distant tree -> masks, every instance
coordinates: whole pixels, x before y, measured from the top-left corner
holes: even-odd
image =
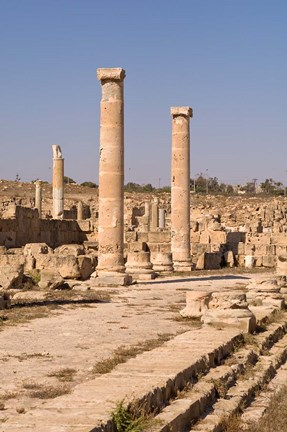
[[[18,173],[17,172],[15,179],[15,181],[20,182],[21,180],[21,179]]]
[[[164,186],[160,188],[155,189],[157,190],[155,191],[159,193],[165,193],[163,192],[170,193],[171,191],[171,187],[169,186]]]
[[[238,188],[242,191],[246,192],[247,193],[254,194],[256,192],[255,183],[253,182],[248,182],[244,185],[239,187],[241,188]]]
[[[90,181],[86,181],[86,182],[81,183],[81,187],[82,186],[93,188],[97,188],[98,187],[96,183]]]
[[[204,194],[208,192],[208,193],[213,194],[233,194],[234,192],[232,185],[227,184],[223,183],[219,183],[218,178],[216,177],[204,177],[202,173],[195,178],[190,180],[190,187],[191,191],[193,191],[199,194]]]
[[[76,184],[76,181],[69,177],[65,176],[64,175],[64,180],[63,178],[64,184]]]
[[[262,192],[267,194],[274,195],[283,195],[284,193],[284,188],[282,183],[281,182],[277,182],[271,178],[267,179],[266,178],[265,181],[260,184],[260,185]]]
[[[124,190],[130,192],[151,192],[155,190],[155,188],[150,184],[141,185],[136,183],[130,182],[125,185]]]
[[[226,185],[226,189],[225,191],[227,195],[232,195],[234,193],[234,189],[232,185]]]

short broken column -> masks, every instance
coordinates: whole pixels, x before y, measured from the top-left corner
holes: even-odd
[[[53,155],[53,219],[62,219],[64,211],[64,160],[62,156],[62,152],[59,145],[52,145]]]
[[[142,230],[143,232],[147,232],[149,231],[150,217],[150,205],[149,201],[146,201],[144,206],[145,210],[144,214],[142,218]]]
[[[127,272],[132,276],[134,280],[150,280],[155,278],[156,274],[152,269],[152,265],[150,259],[150,253],[147,246],[146,242],[132,242],[134,243],[129,243],[128,248],[126,267]]]
[[[42,184],[40,180],[36,180],[35,185],[35,207],[37,210],[38,208],[39,218],[41,218],[42,210]]]
[[[82,201],[79,201],[77,204],[77,220],[83,220],[83,205]]]
[[[154,200],[151,206],[151,221],[150,230],[152,231],[156,231],[158,227],[158,222],[159,210],[158,206],[159,202],[159,200],[158,198],[154,198]]]
[[[98,79],[101,81],[102,91],[100,123],[100,150],[99,173],[99,191],[98,248],[98,257],[97,276],[105,283],[104,278],[113,277],[108,280],[115,284],[126,284],[130,282],[130,277],[125,274],[124,257],[124,150],[124,83],[125,73],[124,69],[118,68],[101,68],[97,70]]]
[[[192,109],[189,107],[171,107],[172,123],[172,171],[171,194],[171,250],[173,258],[174,271],[190,271],[192,267],[190,252],[190,126],[190,117],[192,117]]]
[[[161,229],[165,229],[165,217],[166,213],[165,209],[161,209],[163,208],[159,209],[159,228]]]

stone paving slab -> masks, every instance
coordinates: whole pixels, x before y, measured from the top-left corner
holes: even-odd
[[[207,361],[207,353],[210,352],[211,357],[221,350],[224,345],[228,344],[239,335],[238,330],[234,329],[217,330],[212,328],[205,329],[194,329],[178,336],[152,351],[143,353],[118,366],[109,374],[98,376],[94,379],[76,386],[73,393],[45,402],[40,406],[20,416],[9,419],[2,425],[0,430],[4,432],[32,431],[41,432],[88,432],[99,427],[102,421],[105,425],[109,420],[111,412],[117,401],[124,399],[128,401],[134,398],[141,398],[148,395],[157,398],[164,398],[165,392],[170,392],[177,385],[181,385],[198,369],[200,362]]]

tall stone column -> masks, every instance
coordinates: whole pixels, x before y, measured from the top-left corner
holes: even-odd
[[[41,218],[42,212],[42,184],[40,180],[37,180],[35,183],[35,208],[39,209],[38,210],[39,216],[39,218]]]
[[[173,258],[174,271],[191,271],[190,242],[190,130],[189,125],[193,110],[189,107],[171,107],[172,123],[172,171],[171,194],[171,250]]]
[[[97,77],[101,81],[102,91],[100,122],[100,150],[99,173],[99,208],[98,231],[98,257],[97,276],[101,277],[112,276],[119,276],[125,272],[124,259],[124,145],[124,91],[123,81],[125,77],[125,73],[124,69],[118,68],[101,68],[97,70]],[[116,283],[124,284],[128,283],[128,279],[124,277],[124,280],[114,279]]]
[[[53,155],[53,219],[62,219],[64,211],[64,160],[62,156],[62,152],[59,145],[52,145]]]

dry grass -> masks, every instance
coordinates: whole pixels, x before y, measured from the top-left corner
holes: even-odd
[[[108,373],[112,370],[119,364],[124,363],[128,360],[146,351],[152,350],[160,346],[165,342],[171,339],[175,335],[171,334],[159,334],[157,339],[153,339],[142,342],[134,346],[128,347],[120,347],[116,350],[112,356],[106,359],[95,364],[92,372],[95,374],[104,374]]]
[[[55,377],[61,382],[70,382],[74,380],[74,377],[77,372],[77,370],[72,368],[62,368],[57,371],[49,373],[48,376],[49,377]]]
[[[49,399],[58,397],[62,395],[70,393],[71,391],[70,387],[64,384],[52,386],[53,385],[47,385],[39,384],[31,382],[24,382],[23,385],[24,389],[29,390],[29,397],[33,398],[44,399]]]
[[[180,315],[178,315],[178,316],[170,318],[171,321],[174,321],[188,326],[194,328],[200,328],[202,327],[202,323],[200,320],[200,319],[193,318],[183,317]]]
[[[7,392],[0,394],[0,399],[1,401],[5,401],[7,400],[16,398],[18,395],[18,393],[16,392]]]
[[[242,424],[240,416],[239,416],[235,414],[229,417],[223,418],[222,423],[221,422],[222,427],[221,431],[224,432],[241,432],[242,430],[241,426]]]
[[[251,422],[247,425],[244,425],[244,430],[241,420],[239,416],[235,415],[223,421],[223,427],[222,432],[242,432],[243,430],[246,432],[287,432],[287,384],[273,397],[267,410],[265,414],[261,419]]]

